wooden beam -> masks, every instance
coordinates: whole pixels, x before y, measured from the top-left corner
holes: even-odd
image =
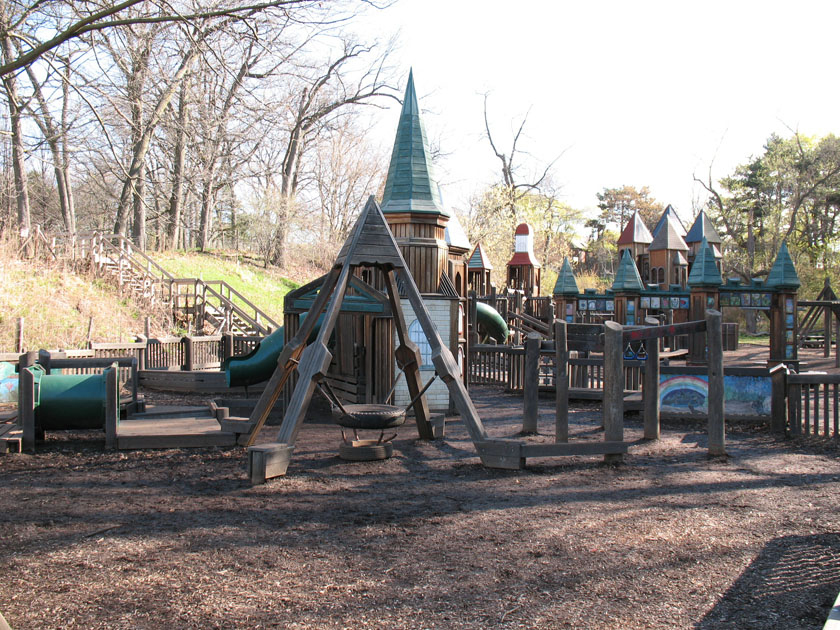
[[[771,385],[771,427],[773,432],[784,435],[786,431],[787,423],[787,408],[785,399],[786,395],[787,384],[786,380],[788,369],[785,364],[781,363],[770,369]]]
[[[320,315],[332,294],[339,276],[339,268],[334,268],[325,278],[320,291],[311,310],[290,342],[285,345],[278,358],[278,365],[268,382],[259,399],[249,419],[253,422],[254,426],[246,441],[246,446],[252,446],[282,391],[288,378],[296,367],[309,337],[315,326]]]
[[[410,273],[403,267],[400,271],[409,301],[429,343],[432,351],[432,361],[439,376],[446,383],[456,408],[465,424],[473,443],[486,439],[487,435],[478,413],[467,392],[457,362],[448,348],[443,343],[421,297],[416,285]]]
[[[22,450],[26,452],[35,452],[35,402],[34,393],[35,387],[33,374],[21,363],[19,375],[18,400],[18,421],[22,428]]]
[[[619,323],[609,321],[605,322],[603,422],[605,433],[605,441],[612,442],[623,442],[624,428],[624,381],[622,332],[623,328]],[[605,454],[605,462],[620,462],[623,457],[619,454]]]
[[[708,448],[709,454],[714,456],[725,455],[725,419],[724,396],[724,378],[721,321],[721,315],[719,311],[708,309],[706,313],[708,360],[708,437],[709,441]]]
[[[520,451],[522,458],[586,455],[616,455],[628,452],[629,442],[595,441],[591,442],[557,443],[531,444],[523,444]]]
[[[105,403],[106,407],[105,412],[105,445],[106,449],[115,449],[117,446],[117,437],[118,433],[120,409],[119,384],[119,367],[115,361],[105,372],[105,382],[106,392]]]
[[[554,326],[555,366],[555,442],[560,443],[568,442],[569,433],[568,420],[569,379],[568,366],[567,326],[565,321],[555,319]]]
[[[524,402],[522,434],[536,434],[538,430],[538,412],[539,378],[540,346],[542,337],[539,333],[532,332],[527,335],[525,346],[524,394]]]
[[[644,431],[643,435],[645,439],[656,440],[660,439],[660,374],[659,351],[659,338],[650,338],[644,341],[647,355],[645,366],[643,389],[644,421]]]
[[[435,439],[430,420],[430,414],[426,396],[419,393],[423,390],[423,383],[419,368],[422,362],[421,354],[417,345],[409,338],[407,325],[403,311],[393,269],[384,270],[384,277],[389,302],[393,315],[394,323],[399,341],[399,345],[395,352],[395,357],[406,378],[410,400],[414,400],[415,421],[420,439],[429,440]]]

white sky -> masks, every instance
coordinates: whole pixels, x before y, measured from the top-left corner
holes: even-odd
[[[371,12],[359,30],[385,38],[400,30],[400,48],[395,59],[406,73],[411,66],[428,135],[439,140],[447,156],[437,170],[446,204],[465,211],[468,197],[498,179],[499,166],[483,134],[482,95],[488,91],[491,128],[498,145],[507,152],[514,128],[531,109],[521,148],[534,157],[524,159],[534,170],[562,154],[553,169],[565,200],[575,207],[595,209],[596,193],[607,187],[648,185],[657,200],[673,204],[684,222],[692,217],[692,200],[704,196],[691,175],[704,176],[713,160],[715,178],[729,174],[734,166],[760,153],[764,142],[772,132],[790,136],[790,129],[817,136],[839,132],[840,83],[838,79],[840,2],[716,0],[703,2],[593,1],[399,0],[396,5],[382,12]],[[397,105],[381,113],[377,130],[390,151],[399,111]]]

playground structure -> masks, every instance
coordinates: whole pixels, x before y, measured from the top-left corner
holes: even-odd
[[[410,75],[381,207],[371,198],[329,273],[286,295],[282,327],[255,307],[245,315],[232,303],[209,307],[208,295],[233,296],[204,282],[185,312],[222,334],[212,338],[225,359],[204,357],[194,337],[139,341],[133,381],[191,390],[265,386],[259,399],[232,415],[226,404],[211,403],[205,410],[147,412],[115,408],[111,384],[104,398],[92,383],[82,402],[103,407],[107,416],[89,421],[106,430],[106,445],[118,448],[248,444],[249,477],[254,484],[286,473],[305,412],[315,390],[325,393],[344,428],[380,431],[379,440],[344,439],[339,452],[354,460],[360,446],[390,450],[381,430],[401,424],[410,408],[421,440],[443,437],[441,414],[457,410],[484,465],[512,469],[523,467],[528,458],[601,454],[613,461],[629,450],[623,432],[624,410],[643,410],[646,438],[656,439],[663,404],[688,398],[687,406],[709,418],[710,453],[724,453],[723,423],[725,415],[768,418],[777,431],[821,429],[837,434],[837,384],[798,374],[797,275],[784,244],[766,281],[742,284],[720,277],[720,239],[704,212],[686,233],[670,205],[651,234],[635,213],[619,237],[620,263],[611,290],[601,294],[580,291],[569,261],[565,259],[552,296],[539,295],[540,264],[533,252],[533,232],[527,224],[518,225],[514,237],[515,252],[506,267],[508,286],[498,293],[491,283],[492,268],[480,243],[471,247],[454,215],[443,206],[433,174],[413,83]],[[555,391],[556,414],[555,439],[552,443],[494,438],[483,426],[468,393],[469,384],[499,384],[523,394],[523,434],[534,433],[540,389]],[[724,375],[720,309],[736,307],[759,310],[771,318],[769,365],[783,368],[727,368]],[[131,269],[147,275],[139,285],[144,299],[188,303],[178,297],[182,283],[151,262],[138,263],[129,243],[99,238],[88,244],[82,239],[80,257],[119,274],[121,285]],[[603,400],[604,440],[568,443],[568,402],[571,397]],[[773,391],[748,400],[725,400],[725,378],[757,379]],[[826,352],[832,339],[828,313],[838,316],[840,305],[828,286],[805,320],[811,330],[820,313],[824,315]],[[206,439],[191,439],[187,431],[154,434],[163,421],[207,420]],[[283,419],[275,442],[255,446],[256,438],[272,412]],[[25,449],[34,448],[36,426],[34,404],[21,416],[27,423]],[[181,372],[161,372],[167,353],[178,355]],[[59,415],[49,393],[41,414]],[[363,421],[361,411],[378,407],[381,415]],[[223,371],[212,373],[189,369],[220,365]],[[690,382],[691,389],[676,390],[675,382]],[[147,433],[129,434],[144,421]],[[659,365],[685,357],[686,365]]]

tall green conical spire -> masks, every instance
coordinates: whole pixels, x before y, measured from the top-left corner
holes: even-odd
[[[783,241],[779,251],[767,279],[766,284],[767,287],[778,289],[798,289],[801,285],[799,278],[785,242]]]
[[[425,130],[422,122],[413,79],[413,71],[410,71],[392,153],[381,206],[383,213],[417,212],[450,216],[443,208],[429,153]]]
[[[715,255],[705,235],[702,239],[700,249],[694,261],[687,280],[688,287],[709,287],[720,286],[722,283],[722,278],[716,263]]]
[[[622,255],[612,288],[613,292],[639,292],[643,290],[644,286],[633,258],[631,257],[629,249],[625,249]]]
[[[576,295],[580,292],[573,272],[571,266],[567,257],[565,257],[553,291],[553,295]]]

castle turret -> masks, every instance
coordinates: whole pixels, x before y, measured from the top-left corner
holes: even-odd
[[[515,253],[507,264],[507,284],[509,288],[523,290],[526,296],[538,297],[540,293],[540,273],[541,265],[536,259],[533,249],[533,229],[526,223],[520,223],[515,230]]]
[[[688,262],[685,256],[689,249],[679,232],[679,225],[676,219],[663,215],[664,221],[659,222],[658,231],[649,246],[649,284],[660,284],[660,288],[667,289],[673,284],[686,285]]]
[[[412,73],[410,71],[382,200],[382,210],[421,293],[439,293],[441,274],[448,273],[448,249],[445,232],[451,214],[444,209],[432,165],[424,126],[421,119]]]
[[[646,278],[649,276],[649,266],[648,247],[653,239],[651,234],[639,215],[638,211],[635,211],[619,237],[617,242],[619,258],[621,260],[624,250],[629,251],[631,257],[642,276]]]

